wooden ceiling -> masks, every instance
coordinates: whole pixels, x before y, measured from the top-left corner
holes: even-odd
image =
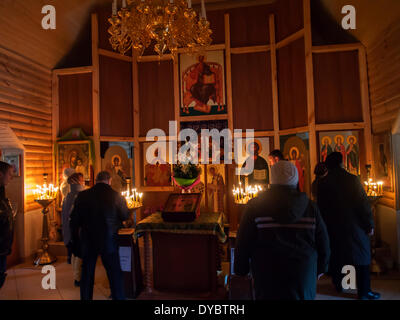
[[[59,62],[73,47],[84,27],[87,26],[90,20],[90,13],[94,11],[97,6],[105,6],[109,4],[111,9],[111,0],[0,0],[0,46],[4,47],[33,60],[50,69],[54,68]],[[218,9],[224,7],[234,7],[270,3],[275,0],[206,0],[207,9]],[[56,30],[43,30],[41,26],[41,22],[44,15],[41,13],[42,7],[50,3],[55,6],[57,15]],[[201,0],[193,0],[194,7],[199,4]]]
[[[94,11],[97,6],[111,5],[111,0],[54,0],[50,2],[46,0],[0,0],[0,46],[11,50],[41,64],[51,70],[71,51],[90,20],[90,13]],[[367,46],[371,44],[387,26],[400,19],[400,0],[311,0],[322,2],[336,20],[340,23],[342,15],[340,11],[343,5],[353,3],[357,8],[357,29],[352,33]],[[224,8],[257,5],[274,2],[276,0],[206,0],[207,10],[215,10]],[[50,3],[55,6],[57,11],[57,30],[42,30],[41,21],[43,17],[41,10],[43,6]],[[201,0],[193,0],[194,7],[199,4]]]
[[[378,41],[381,34],[392,25],[400,23],[400,0],[317,0],[322,2],[322,3],[340,25],[343,15],[341,12],[342,7],[350,4],[354,6],[356,10],[356,30],[350,30],[351,35],[352,34],[368,48],[374,45],[374,43]]]

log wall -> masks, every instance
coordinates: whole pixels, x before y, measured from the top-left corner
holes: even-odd
[[[399,43],[400,35],[400,21],[396,24],[392,25],[375,41],[374,45],[367,48],[367,55],[370,95],[372,124],[374,132],[390,131],[393,124],[399,113],[400,107],[400,47]]]
[[[42,177],[43,173],[49,173],[49,180],[52,180],[53,165],[52,164],[53,157],[52,138],[52,94],[51,71],[23,57],[1,48],[0,49],[0,121],[6,122],[15,133],[25,147],[25,187],[26,201],[25,212],[40,207],[35,204],[29,190],[37,184],[42,184]]]

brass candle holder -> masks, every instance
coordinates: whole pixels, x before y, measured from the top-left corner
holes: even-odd
[[[43,221],[42,226],[42,248],[38,250],[38,252],[34,261],[34,265],[43,265],[50,264],[56,261],[56,257],[55,257],[48,252],[49,244],[48,246],[49,237],[48,220],[47,215],[49,211],[48,207],[55,199],[57,195],[58,188],[51,184],[48,185],[47,182],[48,174],[43,174],[44,183],[41,187],[37,185],[35,190],[33,190],[34,196],[34,201],[38,203],[42,206]]]
[[[375,229],[373,234],[371,238],[371,264],[370,268],[371,272],[379,274],[384,271],[385,268],[377,261],[376,256],[376,249],[378,246],[378,237],[377,233],[379,232],[377,215],[376,212],[376,206],[378,202],[383,196],[383,182],[379,181],[375,182],[370,176],[371,165],[366,165],[367,173],[367,181],[364,181],[365,189],[366,193],[372,209],[373,219],[374,219]]]
[[[262,191],[262,187],[258,185],[252,186],[248,186],[243,189],[240,182],[239,183],[239,187],[237,188],[236,189],[234,185],[233,192],[234,202],[237,204],[246,204],[252,199],[256,197],[257,197],[259,192]]]
[[[136,210],[137,210],[143,207],[143,193],[141,193],[137,192],[137,189],[131,189],[131,179],[127,177],[127,190],[123,192],[121,192],[121,195],[125,198],[130,214],[133,218],[131,219],[133,220],[131,224],[134,226],[136,225]]]

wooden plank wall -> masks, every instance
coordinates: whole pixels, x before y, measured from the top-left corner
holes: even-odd
[[[139,64],[138,67],[139,105],[141,110],[140,115],[140,136],[145,138],[148,131],[154,128],[162,129],[168,136],[169,121],[175,120],[174,107],[174,90],[173,67],[172,61],[161,61],[159,62],[144,62]]]
[[[40,207],[33,202],[33,197],[28,191],[37,184],[42,184],[43,180],[42,177],[43,173],[49,173],[49,180],[52,180],[53,165],[52,164],[53,155],[52,142],[52,105],[51,70],[32,62],[28,59],[13,53],[4,49],[0,48],[0,121],[7,122],[25,147],[25,168],[26,178],[25,182],[26,198],[25,196],[26,203],[25,210],[28,211]]]
[[[359,65],[357,49],[353,51],[337,52],[333,52],[313,54],[313,60],[315,88],[316,123],[321,124],[348,122],[362,122],[362,106],[361,101]]]
[[[93,135],[93,126],[92,119],[93,115],[92,110],[92,73],[81,73],[77,74],[60,75],[58,79],[59,83],[58,87],[59,93],[59,136],[63,136],[65,134],[72,128],[82,128],[85,134],[89,136]]]
[[[100,135],[104,136],[133,137],[133,116],[132,71],[132,66],[131,62],[124,61],[104,56],[100,56],[99,60],[100,68],[100,117]]]
[[[249,128],[260,131],[264,130],[273,131],[273,122],[272,90],[270,53],[260,52],[258,53],[236,54],[232,56],[232,83],[233,117],[234,128],[245,130]],[[253,81],[248,81],[250,77]],[[262,109],[262,115],[259,114]]]
[[[279,102],[280,129],[286,129],[307,126],[308,122],[307,112],[306,77],[305,58],[304,39],[301,38],[288,45],[277,50],[278,89],[279,94],[278,98]]]
[[[384,32],[380,36],[374,44],[367,48],[367,57],[371,107],[372,127],[374,132],[390,131],[395,120],[399,113],[400,109],[400,46],[399,42],[400,36],[400,21],[396,24],[392,25]]]

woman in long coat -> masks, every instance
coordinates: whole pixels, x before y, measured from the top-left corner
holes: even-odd
[[[81,258],[72,254],[71,238],[70,221],[70,216],[73,209],[75,201],[78,195],[84,188],[84,178],[82,173],[73,173],[68,179],[68,183],[70,186],[70,191],[64,200],[62,208],[62,226],[64,242],[67,248],[69,253],[71,253],[71,262],[73,269],[75,285],[79,286],[81,275],[81,265],[82,263]]]

